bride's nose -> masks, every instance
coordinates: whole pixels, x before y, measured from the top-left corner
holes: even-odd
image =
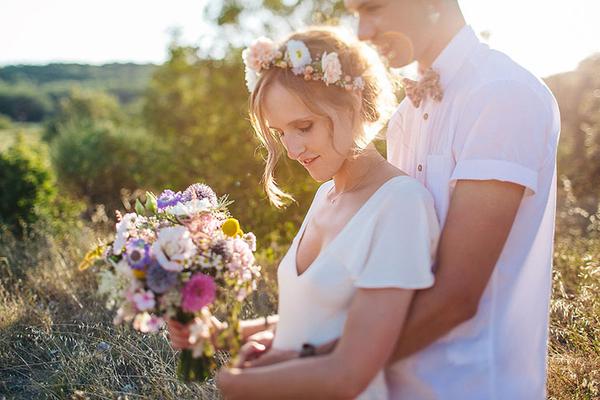
[[[294,133],[289,133],[282,136],[282,141],[287,152],[288,157],[293,160],[297,160],[300,155],[305,152],[306,148],[304,140],[301,136]]]

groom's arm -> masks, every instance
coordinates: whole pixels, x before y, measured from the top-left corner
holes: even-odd
[[[440,238],[437,256],[436,284],[431,288],[418,291],[415,296],[403,330],[397,343],[391,362],[404,358],[426,347],[463,322],[468,320],[476,314],[479,302],[510,232],[524,192],[524,187],[513,183],[494,181],[458,180],[453,193],[445,225]]]

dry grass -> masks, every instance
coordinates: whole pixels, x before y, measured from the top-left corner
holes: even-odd
[[[93,240],[90,231],[85,231],[68,241],[55,241],[45,237],[32,238],[22,241],[15,241],[4,231],[0,243],[0,274],[3,278],[0,284],[0,398],[17,399],[86,399],[142,398],[183,399],[188,398],[207,399],[218,397],[213,384],[184,386],[175,377],[177,353],[173,351],[164,335],[149,336],[137,334],[129,329],[112,327],[112,314],[95,295],[95,284],[92,274],[76,272],[76,261]]]

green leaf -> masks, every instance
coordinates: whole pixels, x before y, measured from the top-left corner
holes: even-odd
[[[146,192],[146,201],[145,206],[146,210],[153,214],[156,214],[158,210],[156,197],[150,192]]]
[[[145,209],[141,202],[140,203],[139,199],[136,199],[135,208],[136,213],[139,215],[145,215]]]

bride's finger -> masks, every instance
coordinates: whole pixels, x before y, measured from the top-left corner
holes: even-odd
[[[234,367],[241,367],[248,361],[255,358],[266,350],[265,346],[259,343],[253,342],[248,342],[242,346],[234,363]]]
[[[223,322],[218,319],[215,316],[211,316],[210,318],[211,322],[218,330],[222,330],[227,328],[228,326],[227,322]]]

